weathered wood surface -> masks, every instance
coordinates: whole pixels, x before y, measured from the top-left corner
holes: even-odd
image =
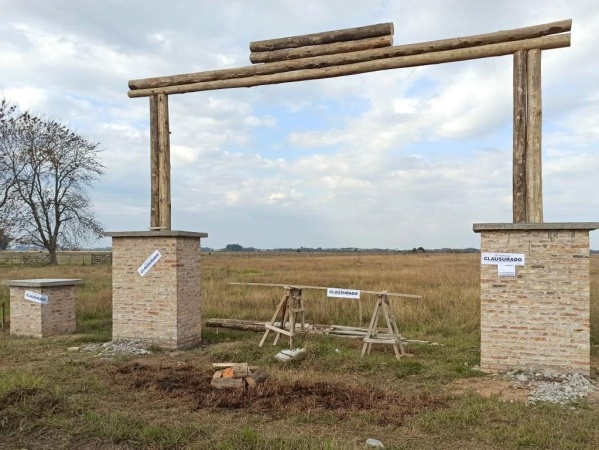
[[[526,223],[526,123],[526,110],[527,78],[526,74],[527,60],[525,51],[519,51],[514,53],[513,80],[513,223]]]
[[[238,363],[228,367],[224,368],[222,371],[222,376],[229,378],[242,378],[246,377],[250,375],[250,371],[247,363]]]
[[[248,363],[237,363],[229,362],[227,363],[212,363],[212,368],[222,369],[234,367],[244,367],[244,366],[250,371],[258,370],[259,366],[249,366]]]
[[[108,265],[112,263],[112,253],[108,253],[110,254],[92,254],[91,257],[91,265]]]
[[[259,283],[237,282],[229,282],[226,284],[235,285],[257,286],[272,287],[281,287],[287,289],[305,289],[326,290],[330,287],[313,286],[295,285],[284,284],[270,283]],[[386,291],[378,291],[360,290],[361,293],[372,294],[378,295],[383,294],[390,296],[398,297],[417,298],[423,298],[419,295],[408,294],[394,293],[390,293]],[[348,288],[354,290],[353,288]]]
[[[365,50],[393,46],[393,36],[382,36],[373,38],[329,44],[301,47],[290,49],[285,49],[272,51],[251,53],[249,59],[253,64],[262,63],[269,63],[304,58],[327,55],[360,51]]]
[[[246,382],[244,378],[235,378],[217,377],[213,377],[211,381],[211,386],[216,389],[240,389],[245,388]]]
[[[210,319],[206,321],[206,326],[210,327],[221,328],[234,329],[242,331],[246,331],[265,332],[265,325],[269,322],[261,321],[256,321],[233,319]],[[286,322],[284,327],[281,327],[281,322],[274,322],[274,324],[277,328],[290,329],[290,322]],[[316,327],[325,327],[327,326],[305,324],[305,328],[309,331]],[[301,324],[299,323],[295,325],[296,330],[301,328]]]
[[[388,58],[459,49],[504,42],[525,40],[570,31],[572,20],[565,20],[536,26],[485,34],[455,38],[362,51],[354,52],[345,54],[322,56],[282,62],[228,69],[215,70],[176,75],[130,80],[129,84],[130,90],[139,90],[198,83],[202,82],[233,79],[273,74],[298,70],[321,68],[346,64],[350,64]],[[568,37],[567,41],[562,41],[563,47],[570,46]],[[512,53],[520,49],[515,48],[507,53]]]
[[[249,46],[251,52],[261,52],[300,47],[335,43],[336,42],[350,41],[376,37],[389,35],[393,35],[394,29],[393,23],[383,23],[373,25],[323,32],[272,39],[251,42]]]
[[[308,334],[327,334],[340,337],[357,338],[365,338],[369,328],[335,325],[314,324],[305,327]],[[206,320],[205,324],[208,327],[219,327],[238,330],[261,332],[265,331],[265,322],[236,319],[224,319],[215,318]],[[428,344],[436,346],[443,346],[435,342],[431,343],[431,341],[406,339],[402,336],[403,343],[411,343]],[[213,367],[217,368],[222,367],[229,367],[235,363],[214,363]],[[380,336],[385,337],[388,330],[380,327],[376,329]],[[249,366],[250,371],[257,370],[256,366]]]
[[[151,171],[151,207],[150,228],[156,228],[160,227],[159,180],[160,154],[159,148],[158,115],[158,100],[157,95],[152,95],[150,98],[150,160]]]
[[[164,94],[157,95],[158,149],[159,171],[158,182],[159,204],[159,222],[158,226],[171,231],[171,190],[170,175],[171,171],[170,162],[170,142],[169,119],[168,96]]]
[[[258,385],[263,383],[268,377],[268,374],[262,371],[258,370],[254,372],[249,376],[247,378],[246,376],[245,380],[249,388],[254,388]]]
[[[50,264],[50,257],[48,254],[38,255],[25,255],[25,253],[22,257],[22,261],[24,266],[42,266]]]
[[[231,319],[210,319],[206,321],[206,326],[211,327],[217,327],[233,329],[244,331],[252,331],[265,332],[265,321],[251,321]]]
[[[526,151],[526,176],[527,184],[526,188],[527,202],[527,222],[536,223],[543,223],[542,175],[542,158],[541,154],[542,128],[542,106],[541,83],[541,51],[538,49],[527,51],[527,128]]]
[[[453,50],[436,52],[410,56],[382,59],[376,59],[371,61],[313,69],[242,78],[211,81],[149,89],[130,90],[128,94],[131,98],[142,97],[158,93],[173,94],[245,87],[249,87],[337,77],[393,69],[429,65],[507,55],[520,50],[540,49],[545,50],[566,47],[570,46],[570,34],[558,35],[520,41],[503,43]],[[359,52],[329,56],[315,57],[324,59],[331,58],[349,60],[358,53],[364,53],[375,52],[389,49],[376,49]],[[283,64],[290,64],[295,61],[290,61]]]

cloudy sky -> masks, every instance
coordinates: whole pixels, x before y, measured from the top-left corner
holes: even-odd
[[[344,247],[425,248],[479,246],[479,236],[472,232],[473,222],[511,222],[512,100],[512,57],[503,57],[381,72],[325,80],[170,96],[171,128],[173,229],[209,232],[205,245],[217,249],[231,243],[262,248],[295,247]],[[573,18],[572,47],[543,52],[543,149],[544,213],[546,222],[599,221],[599,62],[596,45],[599,40],[599,4],[594,0],[421,0],[417,1],[365,0],[196,1],[118,0],[0,0],[0,94],[27,109],[61,119],[91,140],[101,142],[106,175],[93,191],[94,204],[107,231],[146,230],[149,226],[149,115],[147,98],[129,99],[127,81],[133,79],[249,65],[249,41],[389,22],[395,23],[395,45],[510,29]],[[592,248],[599,248],[599,232],[592,233]]]

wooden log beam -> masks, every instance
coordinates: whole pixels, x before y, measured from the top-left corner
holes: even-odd
[[[164,94],[157,94],[157,101],[158,142],[159,175],[158,179],[159,191],[159,227],[167,230],[171,230],[171,197],[170,174],[171,170],[170,163],[170,140],[169,121],[168,96]]]
[[[280,38],[251,42],[249,46],[251,52],[261,52],[315,45],[329,44],[337,42],[350,41],[369,38],[389,35],[393,35],[394,27],[392,23],[383,23],[379,24],[317,33]]]
[[[527,120],[526,159],[526,168],[527,222],[532,223],[543,223],[542,179],[542,157],[541,153],[542,131],[542,107],[541,84],[541,51],[537,49],[527,51]]]
[[[216,70],[176,75],[133,80],[129,81],[130,90],[143,89],[148,89],[171,86],[273,74],[301,70],[357,63],[381,59],[443,51],[529,39],[570,31],[572,20],[567,20],[542,25],[479,35],[382,48],[335,55],[329,55],[275,63],[237,68]],[[510,53],[519,50],[514,48]],[[563,46],[569,46],[569,37],[568,44]]]
[[[128,93],[129,97],[134,98],[152,95],[158,93],[169,94],[183,94],[183,93],[276,84],[317,79],[330,78],[393,69],[428,65],[498,56],[511,54],[519,50],[540,49],[545,50],[570,46],[570,34],[558,35],[520,41],[503,43],[453,50],[436,52],[410,56],[375,60],[366,62],[314,69],[250,77],[163,87],[159,88],[132,90]],[[333,58],[344,57],[349,54],[334,55]],[[377,49],[364,52],[373,52],[387,49]],[[318,58],[331,58],[326,56]]]
[[[150,228],[160,228],[160,215],[159,210],[160,206],[159,199],[159,156],[158,125],[158,95],[152,95],[150,98],[150,132],[151,138],[150,142],[151,152],[150,160],[151,170],[151,207]]]
[[[244,331],[249,331],[264,332],[266,328],[265,327],[266,322],[241,320],[231,319],[208,319],[205,324],[208,327],[223,328],[239,330]]]
[[[267,283],[238,282],[237,282],[229,282],[226,284],[235,285],[253,286],[274,287],[280,287],[284,288],[288,290],[301,290],[306,289],[325,290],[329,289],[328,287],[316,286],[294,285],[293,286],[285,284]],[[378,291],[360,290],[360,293],[370,294],[383,295],[398,297],[414,298],[418,299],[423,297],[419,295],[406,294],[398,293],[392,293],[385,291]]]
[[[267,63],[312,57],[344,53],[359,51],[392,46],[393,40],[393,36],[383,36],[379,37],[336,43],[301,47],[290,49],[286,49],[264,52],[256,52],[250,54],[250,60],[253,64],[262,63]]]
[[[513,223],[522,223],[526,222],[526,144],[526,110],[527,78],[526,74],[527,60],[525,51],[519,51],[514,53],[513,79]]]

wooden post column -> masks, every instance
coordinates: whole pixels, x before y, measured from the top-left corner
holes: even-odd
[[[526,155],[526,193],[527,223],[543,223],[542,176],[541,136],[542,130],[541,59],[541,49],[528,50],[526,55],[527,63],[527,94]]]
[[[543,223],[542,180],[542,106],[541,83],[541,50],[537,49],[524,51],[514,52],[513,92],[514,99],[513,110],[513,223]]]
[[[171,204],[170,181],[170,138],[168,104],[168,97],[165,93],[150,96],[150,119],[151,141],[151,209],[150,228],[157,229],[171,230]]]
[[[527,221],[526,172],[526,138],[527,118],[526,113],[527,78],[526,74],[527,60],[525,51],[516,51],[514,55],[513,80],[513,223],[523,223]]]

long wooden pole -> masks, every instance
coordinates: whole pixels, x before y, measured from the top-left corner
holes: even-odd
[[[389,35],[393,35],[394,29],[393,23],[382,23],[373,25],[309,34],[250,42],[249,48],[251,52],[260,52],[299,47],[314,45],[328,44],[338,42],[357,40],[362,39]]]
[[[235,285],[248,285],[253,286],[276,287],[282,287],[286,289],[306,289],[325,290],[329,289],[328,287],[316,286],[295,285],[268,283],[239,282],[229,282],[226,284]],[[395,293],[391,293],[384,291],[374,291],[360,290],[360,293],[373,294],[379,295],[384,293],[386,295],[391,296],[411,298],[422,298],[422,296],[418,295]]]
[[[537,48],[545,50],[570,46],[570,34],[566,34],[513,42],[496,44],[455,50],[438,52],[402,57],[382,59],[360,63],[316,69],[304,70],[243,78],[179,85],[150,89],[130,90],[128,94],[130,98],[143,97],[159,93],[168,94],[179,94],[193,92],[233,88],[257,86],[336,77],[400,68],[420,66],[506,55],[519,50],[527,50]],[[344,55],[334,55],[339,57]]]
[[[160,153],[159,149],[158,114],[158,96],[153,94],[150,98],[150,143],[151,189],[151,207],[150,228],[160,228],[160,218],[159,187],[159,168],[160,164],[159,157]]]
[[[542,178],[542,158],[541,151],[542,117],[541,74],[541,51],[537,49],[527,51],[527,128],[526,151],[526,176],[527,184],[526,188],[527,202],[527,222],[532,223],[543,223]]]
[[[169,121],[168,96],[160,93],[157,97],[158,144],[159,154],[159,227],[167,230],[171,230],[171,199],[170,176],[170,140]]]
[[[129,80],[129,86],[132,90],[139,89],[146,89],[178,85],[272,74],[298,70],[318,68],[390,58],[442,51],[536,38],[553,34],[571,31],[572,20],[565,20],[536,26],[485,34],[390,47],[335,55],[322,56],[298,60],[237,68],[216,70],[176,75],[133,80]],[[520,50],[514,47],[509,53]],[[569,46],[569,37],[568,43],[563,46]]]
[[[519,51],[514,54],[513,81],[513,223],[523,223],[527,220],[526,216],[527,212],[526,203],[527,199],[526,194],[526,124],[527,118],[526,113],[527,77],[526,72],[527,60],[525,51]]]
[[[300,47],[291,49],[284,49],[272,51],[251,53],[249,59],[253,64],[260,63],[267,63],[319,56],[360,51],[365,50],[393,46],[393,36],[382,36],[373,38],[329,44]]]

